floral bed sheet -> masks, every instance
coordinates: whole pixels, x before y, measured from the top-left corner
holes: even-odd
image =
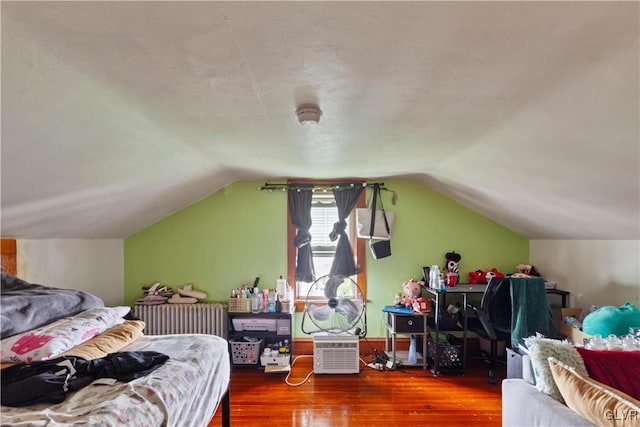
[[[215,335],[178,335],[144,336],[127,346],[121,351],[155,351],[167,354],[170,358],[162,367],[145,376],[126,383],[101,384],[99,380],[84,388],[68,395],[64,402],[54,405],[42,404],[20,408],[1,407],[0,424],[16,426],[82,426],[187,426],[191,427],[206,426],[215,412],[229,385],[230,367],[227,341]]]

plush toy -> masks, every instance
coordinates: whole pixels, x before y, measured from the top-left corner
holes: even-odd
[[[431,311],[430,310],[430,306],[429,302],[426,298],[422,297],[416,298],[413,302],[412,306],[415,312],[417,312],[422,313]]]
[[[426,283],[423,281],[416,281],[414,278],[403,283],[403,292],[404,296],[403,298],[405,307],[412,307],[414,311],[421,312],[429,311],[429,306],[426,299],[421,297],[422,289]]]
[[[481,284],[486,283],[486,273],[481,270],[477,270],[473,272],[469,272],[470,282],[472,284]]]
[[[455,278],[455,284],[459,283],[459,263],[461,259],[461,255],[455,252],[456,251],[451,251],[445,255],[447,261],[443,272],[446,276],[449,273],[455,273],[456,277]]]
[[[524,264],[520,264],[516,266],[517,273],[512,276],[517,277],[530,277],[534,276],[537,277],[541,275],[537,272],[537,271],[533,265]]]
[[[488,283],[491,279],[492,278],[496,277],[499,278],[504,278],[505,276],[503,273],[499,272],[496,268],[492,268],[490,271],[486,272],[485,277],[486,283]]]
[[[446,264],[445,268],[444,270],[446,274],[448,272],[453,273],[459,273],[459,263],[461,259],[461,255],[456,253],[455,251],[451,251],[445,255],[447,261]]]

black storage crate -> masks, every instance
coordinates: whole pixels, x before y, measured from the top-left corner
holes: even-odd
[[[462,340],[450,334],[447,334],[447,343],[438,343],[438,353],[439,355],[438,364],[440,368],[459,368],[463,366],[463,349]],[[434,358],[434,352],[436,348],[432,334],[432,333],[427,334],[428,350],[428,357],[432,359]]]

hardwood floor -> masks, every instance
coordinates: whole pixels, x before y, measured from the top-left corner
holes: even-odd
[[[232,372],[230,393],[231,401],[231,426],[293,426],[297,427],[400,426],[416,425],[447,426],[501,426],[501,380],[505,377],[506,368],[501,366],[497,368],[498,385],[488,385],[486,365],[481,361],[470,359],[466,376],[452,375],[434,376],[431,372],[415,367],[378,371],[364,366],[359,374],[327,375],[313,375],[302,385],[293,387],[285,384],[285,374],[267,374],[256,368],[237,368]],[[306,375],[312,371],[312,358],[297,358],[288,382],[295,383],[303,381]],[[210,423],[210,427],[221,425],[221,410],[217,411]]]

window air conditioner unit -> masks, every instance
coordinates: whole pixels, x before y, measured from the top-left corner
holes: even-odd
[[[314,374],[346,374],[359,373],[360,366],[359,353],[359,336],[346,333],[340,334],[322,333],[320,332],[313,334],[314,356]]]

